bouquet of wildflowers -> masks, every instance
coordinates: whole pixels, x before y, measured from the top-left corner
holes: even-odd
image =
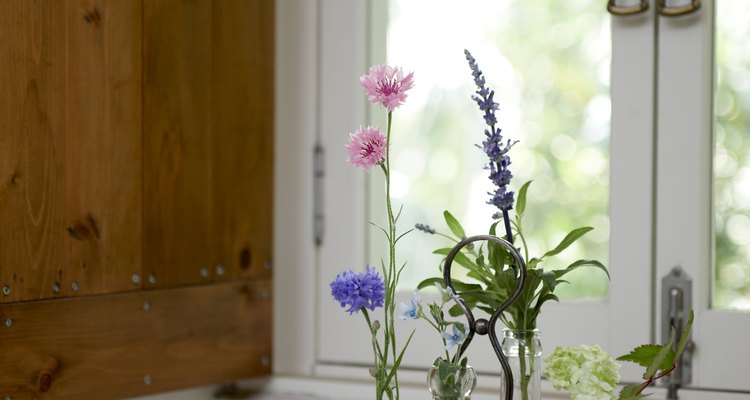
[[[465,54],[477,89],[472,97],[482,113],[485,124],[484,139],[480,146],[487,158],[488,177],[496,188],[489,195],[488,203],[496,207],[498,211],[493,216],[494,221],[489,228],[489,234],[502,236],[511,244],[515,243],[524,257],[527,268],[526,283],[520,297],[500,315],[500,319],[510,330],[526,332],[535,330],[542,305],[548,301],[559,301],[554,291],[558,284],[567,283],[563,278],[569,272],[582,267],[592,267],[600,269],[609,275],[603,264],[595,260],[578,260],[564,268],[556,269],[542,269],[541,265],[547,258],[558,254],[594,228],[588,227],[577,228],[568,233],[556,247],[537,257],[530,256],[523,227],[523,217],[526,210],[526,197],[531,181],[521,186],[516,200],[515,192],[508,189],[512,179],[510,151],[517,142],[503,138],[496,115],[499,105],[495,100],[495,92],[486,85],[485,77],[473,56],[466,49]],[[470,281],[453,280],[455,287],[469,307],[479,309],[491,314],[513,294],[517,286],[516,267],[510,254],[498,244],[491,242],[485,248],[464,247],[455,258],[455,263],[464,268]],[[458,220],[450,212],[444,211],[444,219],[453,236],[438,232],[426,225],[417,224],[415,228],[429,234],[437,234],[456,242],[466,237],[465,231]],[[516,378],[520,380],[522,399],[528,399],[529,378],[540,367],[534,365],[534,358],[528,360],[531,364],[527,366],[525,350],[521,347],[519,356],[521,372]],[[419,285],[420,289],[441,281],[441,276],[423,280]],[[461,309],[456,305],[449,310],[452,316],[462,315]],[[433,252],[445,256],[452,248],[440,248]],[[515,216],[510,215],[515,206]]]
[[[407,91],[413,87],[413,73],[404,74],[401,68],[381,65],[370,68],[369,73],[359,79],[367,94],[371,103],[381,105],[387,110],[388,120],[387,130],[385,135],[376,127],[362,127],[350,135],[349,141],[346,147],[349,153],[348,162],[354,166],[363,168],[368,171],[375,166],[379,166],[385,177],[385,197],[387,210],[388,228],[382,228],[389,245],[388,259],[383,261],[380,273],[373,267],[368,265],[365,272],[358,273],[346,271],[338,275],[330,285],[333,297],[352,314],[362,312],[369,329],[374,357],[374,366],[370,371],[376,382],[376,399],[399,399],[399,392],[397,371],[410,340],[411,335],[399,352],[397,345],[394,320],[396,287],[403,267],[397,267],[396,256],[396,244],[403,235],[397,236],[396,222],[398,217],[394,215],[390,195],[390,162],[389,153],[393,111],[405,102]],[[384,308],[383,322],[373,319],[368,313],[380,307]]]

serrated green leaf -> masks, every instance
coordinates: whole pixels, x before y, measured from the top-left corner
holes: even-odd
[[[459,222],[449,211],[445,210],[443,214],[445,219],[446,223],[451,231],[457,238],[462,239],[465,237],[465,232],[463,228]]]
[[[605,273],[609,279],[610,277],[609,273],[604,265],[600,262],[596,260],[577,260],[564,269],[556,270],[553,271],[557,278],[561,278],[568,273],[576,269],[583,267],[593,267],[601,269]]]
[[[692,309],[689,314],[688,321],[683,331],[674,356],[675,362],[677,362],[681,356],[689,340],[692,331],[692,327],[694,319],[694,313]]]
[[[527,192],[528,188],[532,181],[528,181],[520,188],[518,194],[516,204],[516,214],[520,216],[524,214],[526,206],[526,200]]]
[[[668,357],[670,353],[673,353],[672,347],[674,340],[675,333],[672,327],[670,334],[669,339],[666,343],[661,346],[661,348],[655,358],[654,358],[644,374],[643,378],[647,380],[653,377],[660,368],[662,364]],[[672,355],[672,363],[675,361]]]
[[[647,397],[649,395],[638,394],[644,384],[636,384],[634,385],[629,385],[624,387],[621,391],[618,398],[620,400],[639,400]]]
[[[637,347],[627,354],[617,358],[620,361],[626,361],[635,363],[644,367],[649,367],[654,361],[664,346],[650,344]],[[659,367],[659,370],[667,370],[672,367],[674,360],[674,354],[667,356]]]
[[[552,256],[558,254],[564,250],[584,235],[594,229],[591,227],[582,227],[574,230],[569,233],[563,239],[554,249],[547,252],[543,257]]]

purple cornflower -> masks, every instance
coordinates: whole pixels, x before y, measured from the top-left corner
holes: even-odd
[[[484,132],[486,138],[480,147],[490,159],[486,168],[490,171],[489,178],[497,188],[493,192],[487,193],[492,196],[488,203],[494,205],[505,214],[513,208],[514,198],[514,192],[506,189],[511,180],[512,174],[508,167],[512,163],[507,154],[515,143],[508,140],[504,142],[500,128],[496,127],[497,121],[495,111],[499,109],[499,104],[494,101],[495,92],[487,87],[485,79],[474,58],[469,51],[465,49],[465,55],[471,69],[477,89],[472,98],[484,113],[483,117],[488,127]]]
[[[382,307],[384,303],[385,291],[385,284],[382,278],[373,267],[368,265],[366,272],[357,274],[351,271],[345,271],[339,274],[330,285],[332,294],[335,300],[339,301],[342,307],[346,307],[348,304],[350,314],[360,311],[364,307],[373,310],[377,307]]]

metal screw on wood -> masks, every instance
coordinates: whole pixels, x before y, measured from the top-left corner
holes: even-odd
[[[148,283],[152,285],[155,284],[156,284],[156,278],[154,274],[152,273],[151,272],[148,276]]]
[[[267,270],[271,270],[272,268],[272,262],[270,260],[266,260],[264,263],[264,269]]]
[[[150,302],[147,301],[143,303],[143,310],[145,311],[149,311],[151,308]]]
[[[3,399],[6,400],[13,400],[12,397],[8,396],[7,396]]]
[[[152,378],[150,374],[146,374],[143,379],[144,383],[144,384],[149,385],[152,383]]]
[[[77,282],[75,281],[74,280],[71,284],[71,286],[72,290],[77,292],[79,290],[79,286]]]
[[[269,299],[271,295],[269,290],[264,288],[264,289],[261,290],[261,298],[264,299]]]
[[[55,293],[59,293],[61,289],[60,286],[61,285],[57,282],[54,282],[52,286],[52,291]]]
[[[265,356],[261,358],[261,362],[262,366],[267,367],[270,365],[270,361],[269,357],[265,357]]]
[[[13,320],[9,318],[7,318],[4,323],[4,324],[7,328],[11,328],[13,324]]]
[[[225,268],[222,264],[218,264],[216,267],[216,274],[219,276],[224,276],[225,274]]]
[[[201,277],[206,278],[210,277],[209,276],[209,270],[207,267],[203,267],[200,269],[200,273]]]
[[[3,288],[3,293],[5,296],[9,296],[11,291],[10,287],[8,285],[4,285]]]
[[[140,275],[136,273],[132,275],[131,280],[134,285],[139,285],[141,281]]]

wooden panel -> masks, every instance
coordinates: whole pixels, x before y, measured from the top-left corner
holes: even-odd
[[[0,397],[9,396],[15,400],[34,399],[114,399],[194,386],[227,382],[270,372],[271,336],[270,281],[252,282],[247,281],[185,288],[6,305],[0,306],[0,320],[13,319],[11,327],[0,326]]]
[[[272,263],[273,144],[274,64],[274,2],[270,0],[228,0],[213,3],[213,101],[212,114],[214,173],[215,237],[217,252],[217,262],[227,267],[226,278],[269,275]]]
[[[67,244],[70,255],[63,276],[59,277],[62,294],[108,293],[141,288],[130,281],[133,274],[141,274],[141,3],[137,1],[99,0],[68,0],[67,5],[68,49],[67,77],[68,81],[66,102],[57,106],[67,108]]]
[[[66,234],[64,218],[65,210],[65,118],[64,114],[65,92],[65,11],[63,2],[9,0],[0,2],[0,141],[0,286],[7,287],[6,294],[0,293],[0,302],[38,299],[53,295],[52,286],[64,267]]]
[[[144,2],[144,89],[144,125],[143,136],[144,155],[143,212],[144,216],[143,267],[147,287],[169,286],[209,281],[200,274],[201,267],[213,268],[211,154],[211,133],[210,124],[211,100],[211,0],[150,0]],[[154,274],[156,285],[150,285],[147,277]]]

